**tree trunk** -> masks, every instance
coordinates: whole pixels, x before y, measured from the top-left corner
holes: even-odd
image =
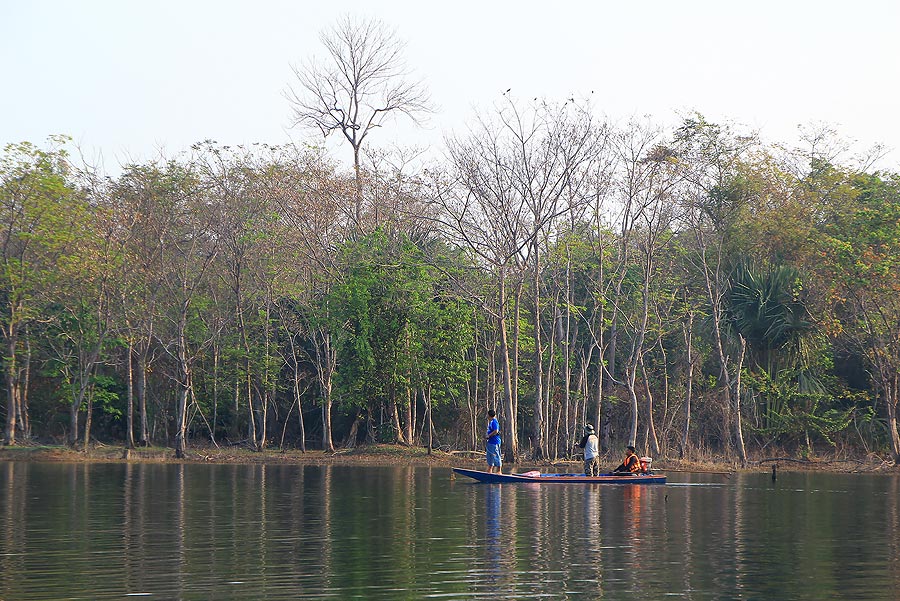
[[[683,327],[684,338],[686,347],[686,360],[687,366],[685,400],[685,419],[684,428],[681,441],[680,456],[683,459],[688,458],[690,454],[689,443],[689,435],[691,419],[692,384],[693,380],[694,362],[692,350],[693,319],[694,315],[691,311],[688,315],[688,320],[687,325]]]
[[[537,461],[546,458],[545,447],[544,430],[545,426],[543,408],[544,404],[543,387],[543,373],[542,356],[543,352],[541,334],[542,329],[540,303],[540,269],[538,236],[535,236],[533,241],[534,267],[533,277],[534,309],[533,319],[534,327],[534,377],[535,395],[533,406],[534,415],[533,420],[533,459]]]
[[[413,434],[414,436],[414,397],[410,383],[412,379],[411,372],[412,368],[409,366],[408,378],[404,388],[406,396],[406,401],[404,407],[405,414],[404,433],[405,440],[410,446],[414,446]],[[407,356],[410,356],[411,334],[409,328],[406,328],[405,347]]]
[[[126,411],[126,449],[135,449],[134,432],[134,380],[133,357],[133,342],[129,337],[126,353],[127,375],[127,404]]]
[[[362,190],[362,181],[360,161],[360,145],[353,142],[354,173],[355,175],[355,220],[357,228],[362,229],[362,201],[363,197]]]
[[[637,443],[639,406],[635,386],[636,382],[637,358],[634,357],[626,369],[626,385],[630,400],[629,423],[629,431],[628,444],[635,447]]]
[[[219,363],[220,349],[216,340],[212,345],[213,357],[213,369],[212,380],[213,394],[212,403],[213,407],[211,431],[215,433],[217,425],[218,392]]]
[[[250,373],[250,362],[247,358],[245,365],[246,372],[244,376],[244,385],[245,397],[247,401],[248,417],[248,437],[250,440],[251,448],[256,451],[260,450],[258,446],[257,428],[255,410],[253,399],[252,385]]]
[[[505,315],[506,311],[506,291],[503,273],[501,274],[498,298],[499,310],[498,326],[500,339],[500,347],[503,390],[504,418],[501,426],[505,461],[516,464],[518,455],[518,447],[515,432],[515,408],[510,350],[507,335],[507,327]]]
[[[294,363],[293,367],[294,375],[293,381],[294,399],[297,405],[299,414],[300,444],[301,452],[306,452],[305,437],[305,423],[303,415],[300,388],[300,381],[299,368],[296,355],[294,355]],[[287,423],[287,418],[284,422]]]
[[[176,410],[175,454],[177,458],[181,459],[185,457],[186,447],[186,425],[187,401],[189,394],[188,385],[180,381],[179,386]],[[181,376],[185,378],[188,376],[182,372]]]
[[[645,392],[647,400],[647,406],[646,427],[648,432],[649,448],[650,454],[655,457],[660,455],[660,449],[653,416],[653,398],[650,387],[649,379],[645,367],[643,356],[641,356],[640,363]]]
[[[741,400],[741,378],[742,364],[744,359],[746,347],[746,341],[743,336],[740,336],[741,351],[737,367],[736,381],[734,399],[734,432],[736,448],[742,467],[746,467],[747,461],[746,453],[742,431]]]
[[[433,451],[433,410],[432,401],[431,386],[429,383],[424,390],[423,388],[423,398],[426,403],[426,407],[428,426],[428,455],[431,455]]]
[[[896,374],[892,380],[885,375],[882,375],[881,379],[885,402],[888,430],[891,441],[891,452],[892,458],[895,464],[900,464],[900,435],[898,435],[897,412],[898,391]],[[879,371],[886,371],[883,367]]]
[[[147,351],[143,350],[138,360],[138,385],[137,389],[140,418],[140,432],[139,441],[140,445],[144,447],[149,446],[150,442],[149,428],[147,406],[146,384],[147,362]]]
[[[321,409],[321,414],[323,429],[323,450],[327,452],[334,452],[331,416],[333,380],[336,357],[332,348],[330,334],[321,330],[313,334],[313,343],[316,353],[316,371],[322,396]]]
[[[17,354],[18,338],[15,325],[9,324],[7,334],[7,350],[6,365],[7,387],[8,396],[7,403],[7,417],[5,437],[5,444],[12,446],[15,445],[16,427],[16,421],[19,390],[18,375]]]
[[[20,387],[19,402],[20,412],[18,418],[18,424],[25,440],[31,439],[31,423],[29,417],[29,407],[28,402],[30,383],[32,356],[32,351],[30,331],[26,325],[25,332],[25,363],[23,372],[23,376],[20,382]]]
[[[89,445],[92,422],[93,404],[94,391],[92,385],[86,394],[87,400],[85,423],[84,428],[83,450],[86,454],[89,450]]]
[[[185,300],[182,304],[178,327],[178,366],[179,372],[178,382],[179,386],[176,410],[176,419],[175,446],[176,458],[185,458],[186,444],[187,406],[191,385],[191,373],[188,355],[186,331],[189,303]]]

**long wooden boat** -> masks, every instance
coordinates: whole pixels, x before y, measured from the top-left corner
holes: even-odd
[[[602,474],[598,476],[587,476],[583,474],[553,474],[534,471],[516,474],[491,473],[483,471],[460,468],[453,468],[453,472],[476,480],[485,483],[568,483],[591,484],[666,484],[666,476],[659,474]]]

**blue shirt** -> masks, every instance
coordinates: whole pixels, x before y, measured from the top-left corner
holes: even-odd
[[[489,444],[494,444],[498,445],[501,444],[501,438],[499,434],[499,424],[496,418],[492,418],[487,428],[486,435],[495,430],[498,432],[498,433],[490,437],[487,442]]]

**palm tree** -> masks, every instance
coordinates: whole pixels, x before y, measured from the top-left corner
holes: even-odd
[[[729,326],[746,340],[750,370],[774,385],[787,385],[802,395],[823,393],[824,388],[811,359],[817,332],[806,305],[800,297],[800,274],[796,268],[785,265],[774,265],[761,268],[745,261],[737,266],[731,277],[728,298]],[[789,398],[784,395],[766,394],[762,427],[770,427],[782,420]]]

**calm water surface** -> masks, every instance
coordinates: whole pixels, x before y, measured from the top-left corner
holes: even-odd
[[[455,477],[446,468],[305,466],[99,465],[0,462],[0,601],[84,599],[489,599],[900,599],[900,478],[880,476],[782,473],[774,484],[766,473],[731,476],[672,474],[667,486],[571,485],[483,485]]]

